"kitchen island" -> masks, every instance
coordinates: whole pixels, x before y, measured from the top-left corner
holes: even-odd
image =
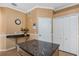
[[[25,56],[29,56],[27,55],[32,56],[53,56],[51,55],[55,56],[58,56],[59,54],[59,50],[58,52],[59,46],[58,44],[57,44],[46,42],[38,40],[31,40],[18,44],[18,46],[17,51],[19,55]]]

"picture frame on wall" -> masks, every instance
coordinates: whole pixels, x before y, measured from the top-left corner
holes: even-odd
[[[15,24],[18,25],[22,24],[21,23],[21,20],[19,18],[15,20]]]

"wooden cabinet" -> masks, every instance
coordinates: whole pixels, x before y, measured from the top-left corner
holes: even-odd
[[[61,16],[63,17],[58,17],[53,20],[53,42],[56,43],[60,44],[59,50],[61,50],[75,54],[79,55],[78,54],[78,40],[79,42],[78,37],[78,14],[70,14],[72,15]]]

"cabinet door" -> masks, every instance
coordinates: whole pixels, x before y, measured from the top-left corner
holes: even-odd
[[[63,34],[64,30],[63,26],[64,22],[63,24],[64,19],[60,17],[53,19],[53,42],[59,44],[60,44],[59,49],[59,50],[63,50],[63,43],[64,35]]]

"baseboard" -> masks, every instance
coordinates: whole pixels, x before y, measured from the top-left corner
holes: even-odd
[[[61,50],[58,50],[66,53],[76,56],[78,55],[72,53]]]
[[[10,47],[12,48],[4,49],[0,49],[0,51],[7,51],[15,49],[17,47]]]

